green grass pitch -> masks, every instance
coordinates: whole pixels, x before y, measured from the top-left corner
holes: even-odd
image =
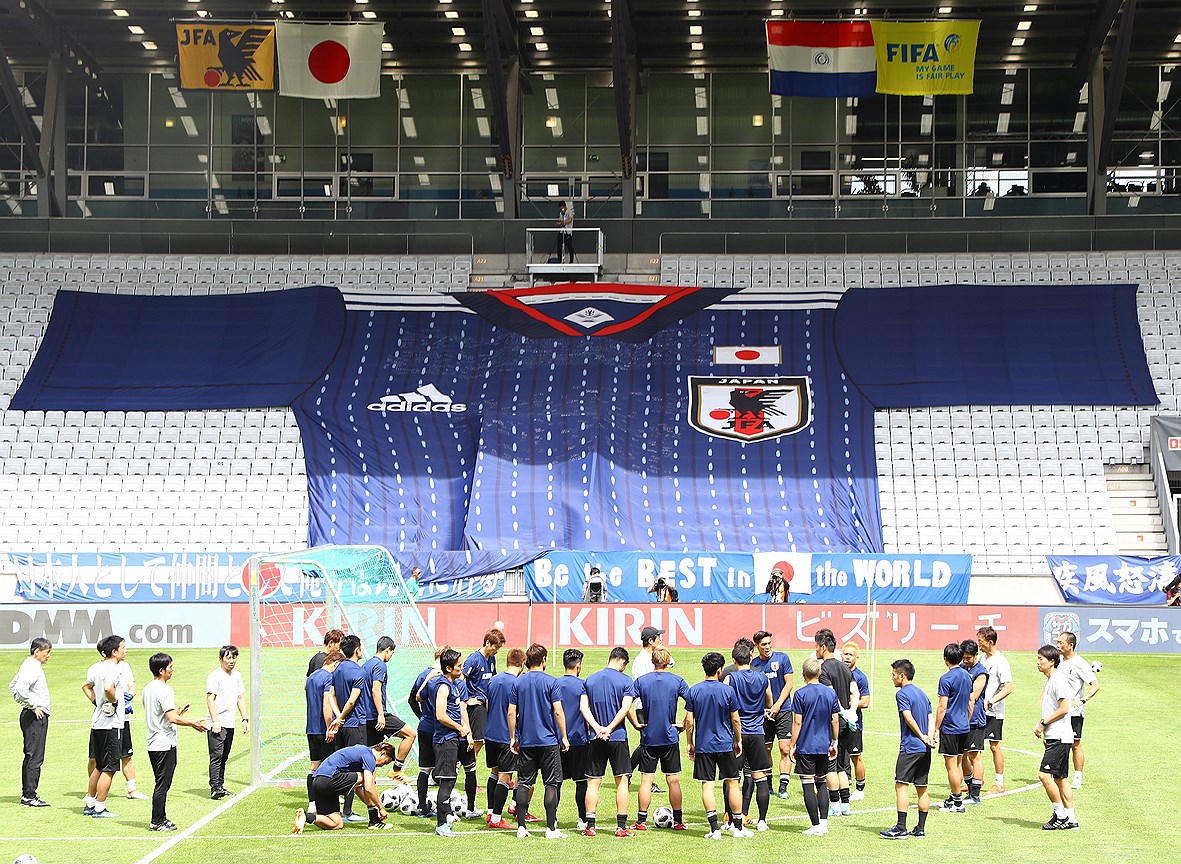
[[[877,656],[873,707],[866,715],[867,794],[851,817],[831,820],[830,833],[821,839],[799,835],[807,825],[797,780],[787,801],[772,797],[770,831],[749,839],[705,843],[699,785],[691,780],[688,760],[683,778],[687,834],[655,830],[626,840],[602,832],[594,839],[574,835],[573,784],[564,784],[559,824],[572,835],[566,841],[519,840],[510,832],[492,832],[476,821],[457,825],[462,836],[450,841],[433,836],[433,823],[391,813],[395,831],[369,832],[362,823],[334,833],[308,828],[302,837],[290,834],[293,810],[305,804],[303,787],[249,789],[249,745],[239,733],[226,781],[237,797],[216,803],[208,798],[205,736],[188,729],[179,729],[179,766],[169,800],[169,816],[183,829],[175,835],[148,832],[150,801],[126,800],[123,776],[117,774],[109,803],[119,820],[96,821],[82,815],[90,705],[80,691],[85,670],[96,657],[93,651],[55,650],[46,668],[54,703],[40,792],[52,807],[34,810],[18,806],[21,740],[14,703],[0,717],[0,751],[7,753],[5,791],[0,794],[0,864],[30,852],[43,864],[110,864],[268,861],[301,864],[356,858],[420,861],[471,859],[598,862],[732,860],[803,854],[835,860],[913,861],[918,855],[1003,861],[1166,861],[1173,856],[1164,817],[1172,803],[1158,801],[1173,776],[1172,726],[1178,710],[1175,656],[1090,655],[1103,661],[1102,690],[1090,708],[1086,728],[1087,765],[1084,788],[1076,793],[1079,832],[1043,832],[1040,827],[1051,810],[1036,778],[1038,742],[1032,734],[1042,682],[1032,652],[1008,653],[1016,681],[1006,720],[1006,793],[960,815],[931,812],[926,839],[891,843],[876,836],[894,820],[893,770],[899,730],[887,665],[895,656]],[[216,664],[215,649],[174,651],[177,703],[192,702],[194,716],[204,705],[204,677]],[[934,652],[913,652],[918,684],[932,697],[944,664]],[[144,742],[143,717],[133,719],[140,789],[150,794],[153,782]],[[691,684],[701,679],[700,650],[675,649],[676,670]],[[139,688],[149,681],[146,650],[129,653]],[[948,792],[939,757],[932,769],[932,798],[937,804]],[[0,651],[4,680],[11,678],[26,652]],[[584,666],[584,676],[603,666],[606,651],[591,651]],[[601,825],[613,824],[610,793],[599,808]],[[791,652],[799,685],[802,653]],[[986,752],[985,787],[992,782],[991,758]],[[656,795],[653,807],[667,803],[667,795]],[[244,654],[238,668],[248,673],[248,658]],[[480,787],[487,778],[481,760]]]

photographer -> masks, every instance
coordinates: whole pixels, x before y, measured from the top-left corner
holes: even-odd
[[[583,602],[590,603],[607,602],[607,592],[606,583],[599,567],[592,566],[585,580],[582,593]]]
[[[679,592],[662,577],[657,579],[653,585],[648,589],[648,593],[656,593],[655,602],[672,603],[679,602]]]
[[[789,582],[784,578],[782,569],[777,567],[772,570],[764,591],[769,597],[768,602],[775,603],[787,603],[789,596]]]

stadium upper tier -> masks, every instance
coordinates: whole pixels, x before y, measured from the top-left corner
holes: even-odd
[[[338,286],[354,309],[374,295],[467,290],[473,262],[467,256],[236,256],[0,255],[0,548],[15,551],[287,550],[305,545],[308,523],[306,477],[298,429],[290,410],[134,412],[19,412],[6,409],[42,338],[58,289],[139,294],[189,295],[269,290],[316,284]],[[970,552],[981,573],[1044,573],[1046,552],[1104,553],[1119,551],[1120,511],[1113,512],[1104,467],[1144,462],[1151,416],[1177,412],[1181,392],[1180,294],[1171,275],[1181,270],[1181,252],[1095,253],[827,256],[664,256],[656,273],[628,274],[633,281],[740,288],[748,291],[838,295],[847,288],[976,283],[1137,283],[1139,316],[1148,362],[1162,404],[1154,408],[1003,406],[902,409],[876,412],[875,428],[885,552]]]

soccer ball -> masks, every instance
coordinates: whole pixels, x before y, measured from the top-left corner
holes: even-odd
[[[465,795],[457,790],[453,790],[449,799],[449,805],[451,813],[462,814],[466,809],[466,799]]]
[[[656,826],[660,828],[671,828],[674,823],[674,814],[672,808],[665,806],[660,806],[654,812],[653,817],[653,821]]]
[[[1098,673],[1103,670],[1103,665],[1102,661],[1096,660],[1091,663],[1090,665],[1093,672]]]
[[[39,864],[38,859],[30,853],[23,853],[13,860],[13,864]]]
[[[410,791],[403,795],[398,807],[401,813],[405,815],[414,815],[418,810],[418,797],[416,792]]]
[[[382,807],[386,810],[396,809],[398,805],[399,792],[397,787],[383,789],[380,795],[380,800]]]

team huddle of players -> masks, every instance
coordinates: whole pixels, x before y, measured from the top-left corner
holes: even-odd
[[[548,649],[539,644],[508,650],[504,670],[498,673],[495,660],[506,639],[498,628],[486,632],[483,647],[466,658],[446,645],[436,652],[434,664],[420,673],[407,696],[419,719],[416,731],[385,710],[386,668],[394,643],[383,636],[373,657],[361,665],[360,640],[348,635],[313,658],[306,687],[311,771],[308,776],[308,809],[296,811],[295,830],[301,832],[307,819],[327,830],[367,818],[351,813],[355,794],[367,805],[369,829],[385,830],[387,806],[435,820],[437,836],[456,837],[453,824],[461,818],[483,818],[488,826],[529,838],[532,823],[544,821],[545,838],[564,839],[557,817],[563,780],[574,782],[578,832],[591,838],[599,832],[598,813],[604,777],[615,780],[614,836],[629,837],[654,825],[684,832],[681,736],[701,791],[710,840],[751,837],[768,828],[773,753],[778,750],[779,797],[788,798],[788,777],[797,774],[809,823],[805,836],[826,835],[829,816],[849,816],[852,802],[864,798],[863,709],[869,705],[869,682],[857,666],[858,645],[847,642],[838,658],[836,638],[827,627],[814,633],[815,655],[802,663],[803,685],[796,689],[791,659],[774,649],[772,633],[761,631],[735,642],[728,667],[722,654],[709,651],[700,660],[705,679],[692,686],[675,673],[660,630],[646,626],[634,665],[626,647],[613,648],[606,666],[582,679],[583,652],[566,649],[559,677],[547,673]],[[936,747],[944,758],[951,794],[938,809],[956,814],[981,801],[984,741],[990,741],[997,777],[989,793],[1004,792],[1002,737],[1005,699],[1013,692],[1009,664],[996,649],[996,631],[984,626],[973,640],[946,645],[936,707],[914,683],[914,665],[904,658],[891,664],[901,732],[895,775],[898,822],[880,834],[889,840],[925,836],[931,751]],[[1063,663],[1067,651],[1044,645],[1037,664],[1047,677],[1044,717],[1034,732],[1047,741],[1040,777],[1056,810],[1045,828],[1078,828],[1065,767],[1075,744],[1075,789],[1081,784],[1081,707],[1099,688],[1086,662]],[[375,770],[392,762],[391,777],[409,784],[403,764],[415,742],[419,745],[416,787],[377,794]],[[486,809],[476,807],[478,756],[483,749],[487,770]],[[669,806],[651,810],[657,772],[665,774]],[[908,832],[909,786],[918,792],[918,825]],[[535,785],[542,784],[543,821],[529,813]],[[631,776],[640,774],[636,818],[629,818]],[[632,751],[625,722],[639,731],[639,746]],[[465,770],[464,792],[456,791],[459,766]],[[402,738],[397,749],[384,739],[393,735]]]

